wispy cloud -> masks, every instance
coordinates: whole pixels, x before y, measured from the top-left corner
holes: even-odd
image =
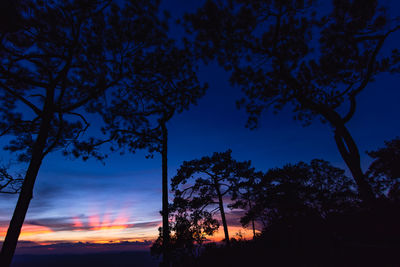
[[[123,214],[116,217],[108,216],[103,214],[102,216],[98,215],[92,215],[88,216],[84,215],[68,217],[48,218],[43,218],[32,220],[27,220],[22,229],[20,240],[37,242],[43,244],[50,240],[57,240],[65,242],[75,242],[79,241],[90,242],[100,242],[104,243],[109,241],[136,240],[154,239],[157,234],[157,228],[161,225],[161,220],[143,221],[133,221],[128,217],[124,217]],[[0,238],[4,239],[9,222],[4,220],[0,222]]]

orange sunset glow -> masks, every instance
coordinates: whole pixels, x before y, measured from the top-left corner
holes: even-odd
[[[119,209],[113,207],[109,207],[101,213],[93,213],[100,208],[86,207],[90,215],[78,215],[62,218],[60,222],[55,223],[51,221],[42,220],[27,220],[22,229],[20,236],[20,240],[25,241],[32,241],[37,243],[56,242],[80,242],[103,243],[126,241],[135,241],[152,240],[156,238],[158,228],[161,224],[160,220],[142,221],[135,221],[134,216],[129,213],[130,208],[128,204]],[[4,240],[8,226],[3,224],[0,228],[0,239]]]
[[[134,231],[128,229],[135,224],[127,224],[121,225],[115,224],[94,226],[89,229],[78,228],[68,231],[54,231],[49,228],[42,226],[31,225],[27,224],[23,226],[22,231],[20,236],[20,240],[25,241],[32,241],[41,244],[46,244],[54,241],[61,242],[59,241],[68,242],[88,242],[101,244],[104,243],[110,243],[124,241],[135,241],[154,240],[158,237],[155,234],[158,227],[162,225],[159,221],[159,225],[150,231],[146,230],[148,235]],[[252,231],[238,226],[229,226],[229,230],[231,238],[237,238],[240,236],[245,239],[251,239],[253,235]],[[224,233],[222,228],[220,228],[213,236],[207,237],[208,240],[214,242],[218,242],[224,239]],[[7,228],[2,226],[0,229],[0,236],[1,240],[4,240]]]
[[[158,233],[157,229],[162,225],[160,221],[150,222],[151,226],[146,228],[141,228],[135,229],[136,224],[132,221],[126,212],[122,211],[113,219],[110,213],[91,215],[86,218],[82,218],[78,216],[72,217],[70,224],[64,227],[68,229],[52,229],[50,227],[25,223],[21,231],[20,240],[25,241],[32,241],[41,244],[45,244],[53,242],[88,242],[101,244],[102,243],[110,243],[124,241],[133,241],[156,240]],[[228,226],[231,238],[239,238],[250,239],[254,236],[251,229],[247,229],[239,226]],[[218,231],[212,236],[207,237],[208,241],[218,242],[224,239],[224,234],[223,229],[221,226]],[[0,239],[4,240],[8,226],[2,226],[0,229]],[[142,222],[138,222],[137,224],[142,224]]]
[[[346,266],[399,266],[400,224],[400,0],[209,0],[193,1],[169,0],[0,0],[0,267],[159,267]]]

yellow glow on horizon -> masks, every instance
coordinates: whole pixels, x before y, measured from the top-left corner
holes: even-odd
[[[71,230],[53,231],[49,228],[42,226],[40,226],[25,224],[22,229],[19,240],[24,241],[33,241],[41,244],[43,243],[55,241],[60,242],[92,242],[94,243],[99,242],[104,243],[126,241],[153,240],[157,238],[157,227],[145,228],[146,227],[136,228],[132,227],[136,224],[129,223],[127,219],[122,217],[118,219],[118,218],[111,223],[107,223],[107,221],[99,222],[99,225],[93,225],[97,218],[93,217],[91,225],[85,228],[83,223],[79,219],[75,218]],[[0,240],[4,240],[7,229],[5,226],[0,229]],[[126,224],[113,224],[116,223],[120,223],[127,222]]]
[[[123,241],[127,241],[131,242],[138,241],[142,242],[146,240],[155,240],[158,235],[156,227],[147,229],[140,229],[128,228],[133,225],[103,225],[84,230],[54,231],[46,227],[31,225],[24,225],[20,236],[20,240],[37,242],[43,245],[47,244],[52,241],[63,242],[89,242],[98,244],[117,243]],[[228,229],[230,238],[238,238],[237,233],[241,233],[242,238],[249,240],[253,238],[253,233],[251,229],[247,229],[237,226],[229,226]],[[212,242],[221,242],[224,238],[224,232],[221,226],[218,231],[212,236],[206,238]],[[0,239],[4,241],[6,231],[3,227],[0,231]]]
[[[21,240],[25,240],[25,237],[30,237],[38,235],[53,233],[53,231],[49,228],[44,226],[40,226],[27,224],[22,226],[20,237]],[[5,227],[1,227],[0,230],[0,239],[3,241],[7,232],[7,228]]]
[[[37,235],[44,234],[52,233],[53,231],[52,230],[48,228],[43,226],[29,225],[25,225],[24,227],[23,225],[21,232],[20,237],[23,238]]]
[[[158,228],[162,225],[161,221],[157,221],[159,225],[149,227],[145,224],[141,226],[135,227],[136,224],[141,224],[141,222],[132,222],[125,209],[120,209],[119,213],[113,216],[111,212],[105,212],[99,215],[92,215],[85,218],[74,216],[71,221],[70,229],[62,230],[53,230],[47,227],[43,226],[24,224],[19,240],[24,241],[32,241],[44,245],[56,242],[69,242],[73,243],[80,242],[86,242],[99,244],[116,243],[124,241],[128,241],[132,242],[136,241],[155,240],[158,236]],[[243,239],[253,239],[253,233],[251,229],[246,229],[239,226],[228,226],[230,238],[238,238],[237,233],[240,233]],[[205,237],[212,242],[221,242],[224,238],[223,226],[220,226],[219,230],[212,236]],[[4,240],[7,229],[6,227],[0,227],[0,240]]]
[[[237,239],[239,237],[237,234],[241,233],[242,238],[248,240],[253,239],[253,233],[252,229],[245,228],[238,226],[228,226],[228,229],[229,237]],[[212,236],[207,238],[213,242],[219,242],[225,239],[224,230],[222,226],[220,226],[217,232]],[[259,233],[258,229],[257,231],[256,229],[256,233]]]

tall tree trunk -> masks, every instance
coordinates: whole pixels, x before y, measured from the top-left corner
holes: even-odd
[[[250,220],[252,221],[252,225],[253,235],[253,239],[255,239],[256,238],[255,225],[254,219]]]
[[[225,215],[223,204],[222,193],[221,195],[220,188],[218,182],[215,182],[215,186],[218,197],[219,203],[219,208],[221,216],[221,218],[223,225],[225,237],[225,241],[228,246],[230,245],[230,243],[228,229],[226,220]]]
[[[371,185],[368,183],[364,174],[362,171],[360,161],[360,155],[356,144],[351,135],[347,129],[343,124],[335,128],[335,141],[337,145],[339,151],[346,164],[350,170],[354,179],[357,184],[359,193],[361,198],[364,202],[369,204],[375,200],[375,197]]]
[[[361,169],[360,156],[357,146],[354,140],[345,125],[345,124],[352,116],[343,118],[335,110],[323,105],[316,104],[304,98],[300,97],[298,99],[302,104],[323,116],[331,125],[335,129],[334,133],[335,141],[339,151],[347,166],[350,170],[357,185],[360,198],[367,204],[372,204],[376,199],[371,186],[367,181],[365,176]]]
[[[11,265],[12,260],[17,244],[18,240],[24,221],[30,202],[33,196],[33,190],[37,175],[41,165],[50,127],[52,116],[52,112],[47,113],[43,112],[44,116],[41,123],[39,133],[33,146],[31,160],[23,182],[20,194],[5,238],[2,248],[1,253],[0,266],[7,267]]]
[[[253,239],[255,239],[256,235],[255,228],[255,224],[253,216],[251,219],[252,225],[253,235]],[[249,209],[251,210],[252,208],[251,201],[249,201]]]
[[[169,222],[168,218],[169,214],[168,207],[168,167],[167,163],[168,141],[168,133],[165,120],[161,123],[162,133],[162,149],[161,154],[162,152],[162,212],[163,226],[162,224],[163,232],[163,261],[162,266],[169,267],[170,265],[170,244],[169,246],[170,241]]]

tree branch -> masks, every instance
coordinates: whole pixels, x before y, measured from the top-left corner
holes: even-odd
[[[38,116],[41,116],[42,112],[42,111],[31,102],[26,99],[22,96],[15,92],[11,89],[3,84],[0,84],[0,86],[6,90],[9,93],[21,101],[26,105],[32,109]]]
[[[380,41],[378,41],[378,43],[375,48],[370,59],[367,67],[367,71],[365,77],[361,83],[358,87],[358,88],[350,92],[349,95],[350,107],[348,112],[343,118],[344,123],[348,122],[353,116],[355,112],[356,106],[356,97],[368,84],[371,78],[374,71],[374,66],[376,62],[376,58],[384,43],[384,42],[389,35],[394,32],[400,29],[400,26],[398,26],[393,29],[387,32],[385,35],[373,37]]]

